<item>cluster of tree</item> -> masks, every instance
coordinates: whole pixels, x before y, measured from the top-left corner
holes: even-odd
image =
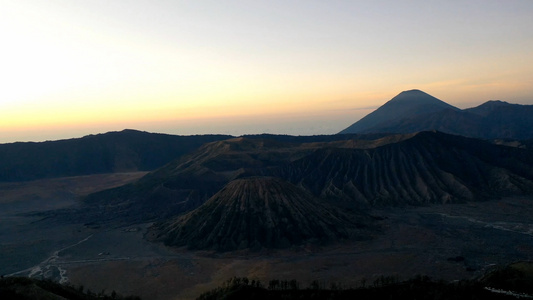
[[[300,283],[295,280],[270,280],[267,287],[262,286],[258,280],[251,280],[247,278],[239,278],[235,277],[227,281],[220,287],[202,294],[197,298],[198,300],[241,299],[267,300],[274,299],[311,299],[315,300],[328,299],[332,300],[355,299],[367,299],[371,300],[380,299],[470,299],[508,299],[509,296],[492,292],[486,289],[482,282],[471,280],[466,280],[454,282],[434,281],[426,276],[419,276],[406,281],[400,281],[394,276],[381,276],[374,279],[372,283],[367,285],[367,279],[361,281],[361,286],[356,288],[344,286],[338,283],[327,283],[314,280],[307,288],[300,288]]]
[[[216,300],[223,299],[227,300],[246,299],[260,300],[281,299],[341,300],[348,299],[368,300],[385,299],[416,299],[420,300],[441,299],[487,300],[500,299],[533,298],[533,262],[518,262],[507,266],[496,268],[477,280],[466,280],[447,282],[442,280],[436,281],[426,276],[418,276],[405,281],[400,281],[397,276],[379,276],[371,280],[364,278],[360,280],[357,287],[348,287],[338,283],[327,283],[323,281],[315,280],[306,286],[302,285],[296,280],[284,280],[276,279],[270,280],[266,286],[259,279],[250,279],[246,277],[234,277],[226,281],[219,287],[200,295],[197,299],[202,300]],[[109,294],[104,290],[97,293],[87,290],[82,286],[63,285],[49,280],[41,280],[18,277],[1,277],[0,282],[0,299],[31,300],[39,299],[106,300],[118,299],[123,300],[141,300],[136,296],[122,296],[113,291]]]
[[[63,285],[50,280],[41,280],[22,277],[8,277],[0,279],[0,299],[24,300],[47,299],[92,300],[100,299],[101,300],[142,300],[136,296],[122,296],[113,291],[109,294],[104,290],[97,292],[93,292],[89,290],[84,291],[84,286],[79,286]]]

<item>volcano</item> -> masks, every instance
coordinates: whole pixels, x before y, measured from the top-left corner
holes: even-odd
[[[380,107],[360,120],[340,132],[340,134],[376,132],[375,128],[402,120],[430,113],[446,110],[450,110],[459,111],[459,109],[428,94],[422,91],[414,89],[402,92]]]
[[[168,245],[177,247],[186,246],[191,249],[210,249],[220,251],[228,251],[240,249],[284,248],[309,242],[323,244],[353,237],[362,237],[369,217],[362,215],[349,215],[325,204],[309,193],[282,179],[270,177],[250,177],[232,181],[197,209],[183,216],[153,226],[149,238],[163,242]]]

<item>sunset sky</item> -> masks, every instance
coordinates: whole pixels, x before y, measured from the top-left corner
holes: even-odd
[[[337,133],[404,90],[417,88],[460,108],[476,106],[488,100],[498,99],[514,103],[533,104],[533,0],[410,1],[219,1],[108,1],[52,1],[0,0],[0,142],[51,140],[119,130],[126,128],[175,134],[229,133],[235,135],[266,132],[300,135]]]

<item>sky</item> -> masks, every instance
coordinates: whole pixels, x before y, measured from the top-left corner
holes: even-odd
[[[130,128],[147,131],[184,135],[214,133],[237,135],[259,133],[304,135],[337,133],[405,90],[419,89],[460,108],[474,107],[488,100],[502,100],[513,103],[533,105],[533,0],[407,1],[334,1],[276,1],[233,1],[49,0],[0,0],[0,142],[56,140]]]

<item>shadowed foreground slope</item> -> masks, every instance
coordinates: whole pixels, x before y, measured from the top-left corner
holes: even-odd
[[[258,300],[297,299],[328,300],[349,300],[356,299],[365,300],[388,299],[413,299],[428,300],[449,299],[468,300],[517,299],[518,297],[490,291],[481,283],[473,280],[464,280],[455,282],[433,281],[429,278],[424,276],[419,277],[402,282],[398,282],[395,278],[385,277],[366,287],[344,289],[334,283],[328,288],[321,286],[320,281],[315,281],[309,288],[301,288],[296,280],[270,280],[268,288],[263,287],[261,283],[247,278],[234,278],[226,282],[223,286],[204,293],[197,298],[197,300],[216,300],[220,299],[231,300],[251,299]]]
[[[41,280],[17,277],[0,278],[0,280],[0,299],[7,300],[38,300],[51,299],[88,300],[93,300],[100,299],[109,300],[113,299],[136,300],[140,300],[140,298],[135,296],[128,296],[124,297],[113,291],[109,293],[102,292],[94,293],[88,290],[83,292],[83,286],[76,288],[70,286],[64,285],[48,280]]]

